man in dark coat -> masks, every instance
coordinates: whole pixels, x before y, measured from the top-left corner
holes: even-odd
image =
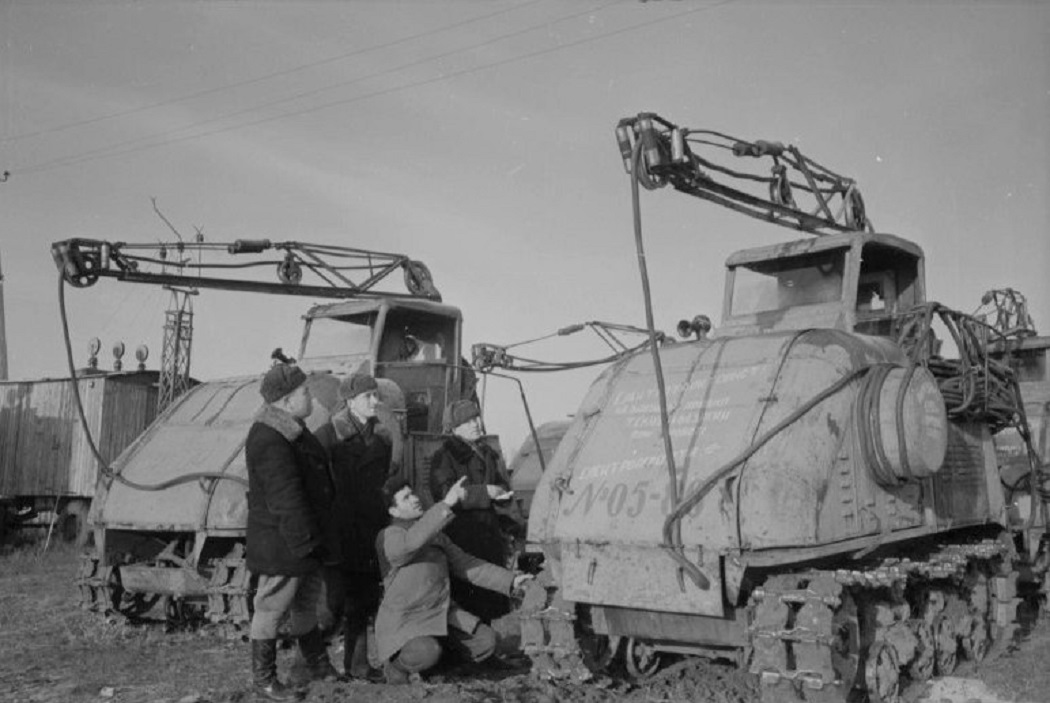
[[[303,423],[313,406],[304,371],[293,365],[281,363],[272,367],[263,378],[259,391],[266,403],[258,413],[246,439],[245,451],[249,481],[246,567],[258,576],[251,630],[253,684],[257,699],[280,701],[296,700],[298,693],[278,681],[276,669],[276,641],[279,623],[287,616],[289,634],[297,638],[304,659],[313,679],[338,676],[328,657],[317,623],[317,607],[322,588],[319,568],[327,556],[330,535],[324,531],[334,493],[326,451]]]
[[[392,453],[390,433],[377,422],[378,386],[374,376],[358,372],[341,383],[339,393],[347,406],[332,416],[330,424],[318,432],[319,438],[328,439],[336,490],[333,512],[334,527],[339,537],[341,603],[344,614],[344,672],[351,678],[379,680],[381,673],[370,667],[368,660],[367,635],[368,620],[377,612],[381,595],[380,573],[375,549],[376,537],[389,521],[382,492],[389,473]]]
[[[430,489],[434,500],[441,500],[456,482],[465,479],[466,496],[456,507],[457,519],[446,528],[446,533],[456,545],[472,555],[486,561],[502,565],[506,563],[507,547],[496,505],[507,502],[511,496],[503,460],[496,451],[481,441],[482,433],[479,407],[472,400],[459,400],[450,405],[448,412],[448,425],[451,431],[431,458]],[[504,595],[480,589],[457,580],[452,585],[452,599],[465,605],[482,618],[490,622],[509,612],[509,601]]]
[[[495,632],[475,615],[459,607],[450,596],[450,572],[480,587],[507,594],[532,577],[526,574],[518,574],[470,555],[456,546],[442,531],[454,518],[453,508],[467,495],[463,478],[451,486],[444,497],[424,513],[419,499],[405,480],[391,479],[385,490],[392,523],[380,533],[376,543],[385,590],[376,621],[377,653],[389,683],[405,683],[438,662],[444,642],[470,660],[479,663],[493,655],[497,640]]]

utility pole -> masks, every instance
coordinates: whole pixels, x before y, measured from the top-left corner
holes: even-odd
[[[2,269],[0,269],[0,381],[8,380],[8,373],[7,352],[3,289],[3,278]],[[0,176],[0,183],[7,182],[10,175],[10,171],[4,170]]]
[[[3,279],[2,268],[0,268],[0,381],[8,379],[7,350],[4,307],[3,286]]]

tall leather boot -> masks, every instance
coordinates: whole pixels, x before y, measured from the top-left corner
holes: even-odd
[[[297,638],[300,650],[312,680],[317,681],[327,680],[332,681],[338,680],[340,676],[328,657],[327,649],[322,634],[316,627],[309,632]]]
[[[298,696],[295,691],[287,687],[278,680],[276,668],[276,639],[251,640],[251,649],[253,688],[256,700],[267,701],[292,701],[297,700]]]
[[[355,618],[347,618],[344,633],[344,671],[348,677],[373,682],[381,682],[384,678],[382,672],[369,664],[368,655],[367,619]]]

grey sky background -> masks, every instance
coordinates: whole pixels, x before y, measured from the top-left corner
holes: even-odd
[[[681,125],[792,143],[818,162],[857,179],[876,229],[912,239],[926,250],[929,297],[969,313],[987,289],[1011,285],[1027,295],[1038,328],[1050,333],[1050,136],[1050,4],[1033,2],[723,2],[676,0],[589,2],[582,0],[322,2],[0,2],[0,169],[12,174],[0,187],[0,240],[11,378],[65,375],[51,242],[77,236],[143,243],[172,237],[152,209],[150,197],[184,235],[200,227],[210,241],[256,238],[330,243],[404,253],[427,262],[446,301],[463,309],[466,342],[517,342],[587,319],[644,324],[631,221],[630,190],[612,132],[619,118],[652,110]],[[679,318],[721,314],[723,261],[733,250],[789,240],[794,234],[668,190],[642,194],[643,221],[658,326],[671,333]],[[307,300],[204,291],[195,301],[194,376],[205,379],[263,371],[274,346],[297,350]],[[83,365],[88,338],[149,344],[155,369],[168,293],[157,288],[103,281],[92,288],[67,293],[76,361]],[[524,378],[539,422],[573,413],[596,370],[565,376]],[[526,432],[515,389],[493,380],[486,395],[488,425],[512,452]],[[529,356],[558,359],[600,355],[605,348],[582,337],[529,349]]]

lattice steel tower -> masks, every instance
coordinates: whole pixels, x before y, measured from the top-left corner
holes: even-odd
[[[198,294],[196,290],[165,286],[171,293],[169,308],[166,312],[162,350],[158,398],[158,413],[190,388],[190,370],[193,324],[192,296]]]

